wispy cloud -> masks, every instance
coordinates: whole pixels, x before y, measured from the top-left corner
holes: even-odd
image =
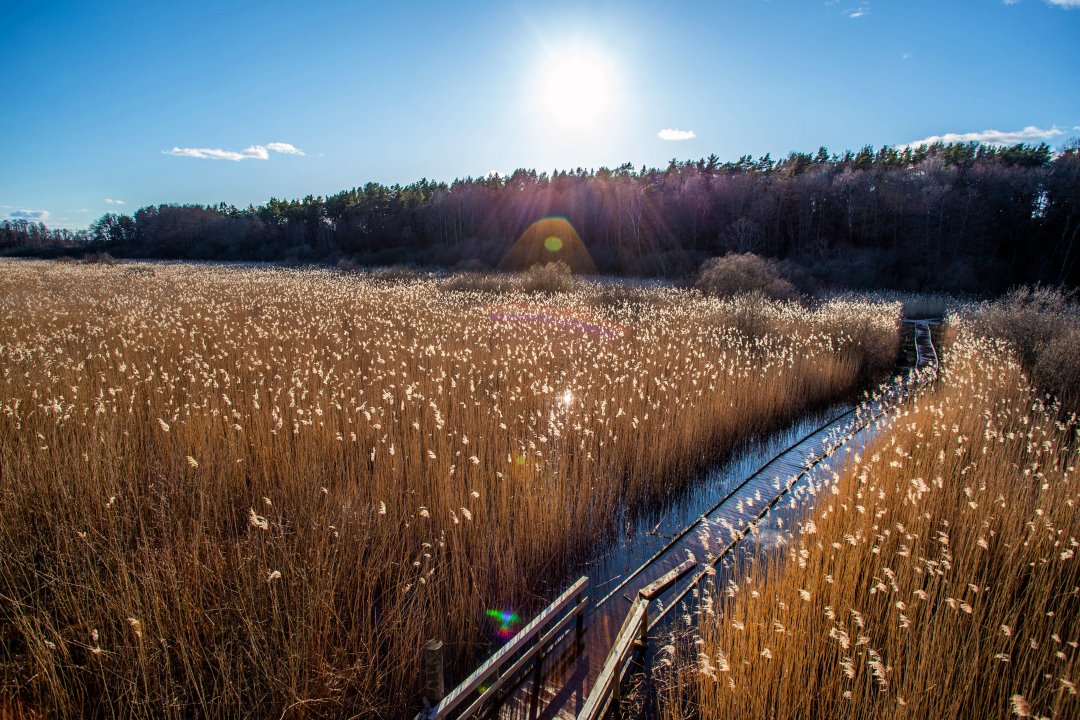
[[[241,161],[247,159],[257,159],[266,160],[269,156],[267,149],[262,146],[252,146],[241,151],[226,150],[218,148],[187,148],[175,147],[162,153],[180,157],[187,157],[201,159]]]
[[[666,128],[659,131],[657,135],[661,140],[670,141],[681,141],[693,139],[697,136],[693,130],[683,130],[668,128]]]
[[[858,18],[863,17],[869,14],[870,10],[869,2],[861,3],[856,7],[845,10],[844,14],[851,18]]]
[[[913,147],[937,143],[976,142],[994,145],[1010,145],[1019,143],[1042,142],[1061,136],[1065,133],[1056,126],[1046,129],[1042,129],[1036,126],[1027,126],[1021,130],[1015,131],[1001,131],[991,129],[977,132],[957,133],[947,133],[943,135],[935,135],[907,143],[900,147]]]
[[[174,147],[170,150],[163,150],[163,154],[201,159],[240,161],[249,159],[268,160],[270,152],[303,156],[305,152],[288,143],[273,142],[265,145],[253,145],[239,151],[216,148],[188,148]]]
[[[1065,8],[1065,9],[1080,8],[1080,0],[1044,0],[1047,4]],[[1003,0],[1004,5],[1013,5],[1018,4],[1021,0]]]
[[[126,205],[125,201],[117,199],[109,198],[105,198],[104,201],[106,204],[113,205]]]
[[[23,209],[13,211],[9,214],[10,218],[31,220],[43,222],[49,219],[49,212],[46,210],[29,210]]]
[[[910,52],[903,52],[901,56],[902,61],[903,60],[908,60],[912,57],[912,53]]]

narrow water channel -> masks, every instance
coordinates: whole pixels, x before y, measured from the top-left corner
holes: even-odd
[[[671,539],[713,507],[738,484],[773,458],[819,427],[851,410],[854,406],[848,403],[840,403],[804,415],[780,430],[744,443],[733,453],[666,499],[662,506],[650,512],[639,513],[636,519],[629,519],[631,513],[626,513],[620,524],[618,537],[598,551],[576,574],[590,576],[590,594],[597,599],[607,594],[608,588],[618,585],[626,577],[669,543]]]
[[[583,642],[577,645],[569,638],[553,649],[540,675],[524,680],[509,696],[498,714],[505,718],[574,718],[582,709],[613,647],[621,636],[620,630],[639,592],[690,557],[696,562],[697,571],[654,596],[651,637],[661,634],[679,615],[692,614],[693,589],[706,577],[705,563],[716,567],[713,579],[721,588],[748,558],[778,548],[784,528],[809,509],[833,472],[851,452],[859,451],[877,432],[885,412],[907,393],[907,383],[901,380],[892,384],[887,395],[877,396],[858,406],[838,405],[822,412],[808,414],[765,440],[746,445],[668,503],[663,511],[640,517],[583,569],[590,579],[591,607],[585,620],[586,630]]]

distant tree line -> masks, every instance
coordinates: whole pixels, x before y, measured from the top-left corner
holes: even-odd
[[[447,183],[424,180],[403,186],[371,183],[329,196],[289,200],[273,199],[261,206],[162,205],[145,207],[130,215],[106,213],[85,232],[73,233],[21,221],[0,223],[0,252],[44,254],[84,249],[125,257],[385,264],[493,267],[533,221],[549,216],[563,216],[575,227],[601,274],[683,276],[695,270],[705,258],[745,251],[784,261],[803,281],[851,286],[990,291],[1032,282],[1076,286],[1080,277],[1077,242],[1080,229],[1080,144],[1074,142],[1056,154],[1045,144],[1004,147],[957,143],[830,154],[825,148],[775,161],[768,155],[722,163],[715,155],[696,161],[671,161],[667,168],[621,167],[541,173],[520,168],[508,176],[471,177]]]
[[[35,222],[25,219],[0,220],[0,253],[8,254],[31,253],[38,251],[51,251],[70,248],[74,249],[86,247],[90,242],[90,233],[86,230],[50,229],[42,222]]]

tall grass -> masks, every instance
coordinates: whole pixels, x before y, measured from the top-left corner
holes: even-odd
[[[0,707],[33,708],[51,717],[303,717],[406,716],[418,707],[418,651],[428,638],[441,637],[459,664],[474,658],[491,635],[483,612],[488,608],[531,609],[609,532],[617,514],[680,486],[708,459],[763,428],[848,392],[895,347],[899,306],[838,301],[815,309],[745,300],[719,301],[672,289],[643,292],[617,301],[590,287],[544,296],[443,291],[431,280],[391,281],[343,273],[188,266],[90,266],[5,262],[0,284]]]
[[[818,506],[787,539],[786,549],[705,595],[699,615],[700,631],[694,650],[665,674],[669,683],[665,713],[669,717],[989,718],[1010,716],[1067,718],[1080,716],[1080,622],[1080,483],[1075,425],[1065,425],[1030,385],[1006,344],[976,335],[969,325],[952,318],[954,340],[935,388],[900,410],[862,456],[855,456],[837,476],[820,481]]]
[[[1028,288],[1016,288],[995,301],[966,305],[961,312],[979,333],[1007,341],[1018,354],[1035,384],[1059,398],[1068,412],[1080,413],[1080,307],[1074,295],[1055,288],[1038,287]]]

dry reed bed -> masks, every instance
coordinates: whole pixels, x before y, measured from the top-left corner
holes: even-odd
[[[787,539],[786,550],[703,598],[696,648],[688,657],[669,647],[659,665],[669,684],[666,717],[806,718],[891,718],[1079,717],[1080,619],[1080,507],[1076,427],[1060,424],[1056,408],[1045,406],[1004,344],[976,336],[961,322],[936,387],[897,412],[872,445],[834,477],[820,480],[818,506]]]
[[[757,300],[718,301],[677,290],[634,291],[618,297],[588,286],[550,297],[449,292],[426,280],[392,283],[323,271],[247,270],[198,266],[74,266],[8,261],[0,278],[0,693],[56,717],[160,717],[403,716],[416,706],[418,649],[431,636],[446,639],[453,657],[468,659],[483,647],[485,608],[531,608],[602,535],[618,511],[674,489],[707,459],[755,431],[851,390],[865,374],[891,362],[895,355],[899,305],[836,301],[813,310]]]
[[[1013,290],[997,300],[961,306],[959,313],[981,334],[1007,341],[1019,356],[1034,385],[1059,397],[1065,413],[1080,413],[1080,307],[1075,292],[1068,293],[1059,288],[1023,287]]]

